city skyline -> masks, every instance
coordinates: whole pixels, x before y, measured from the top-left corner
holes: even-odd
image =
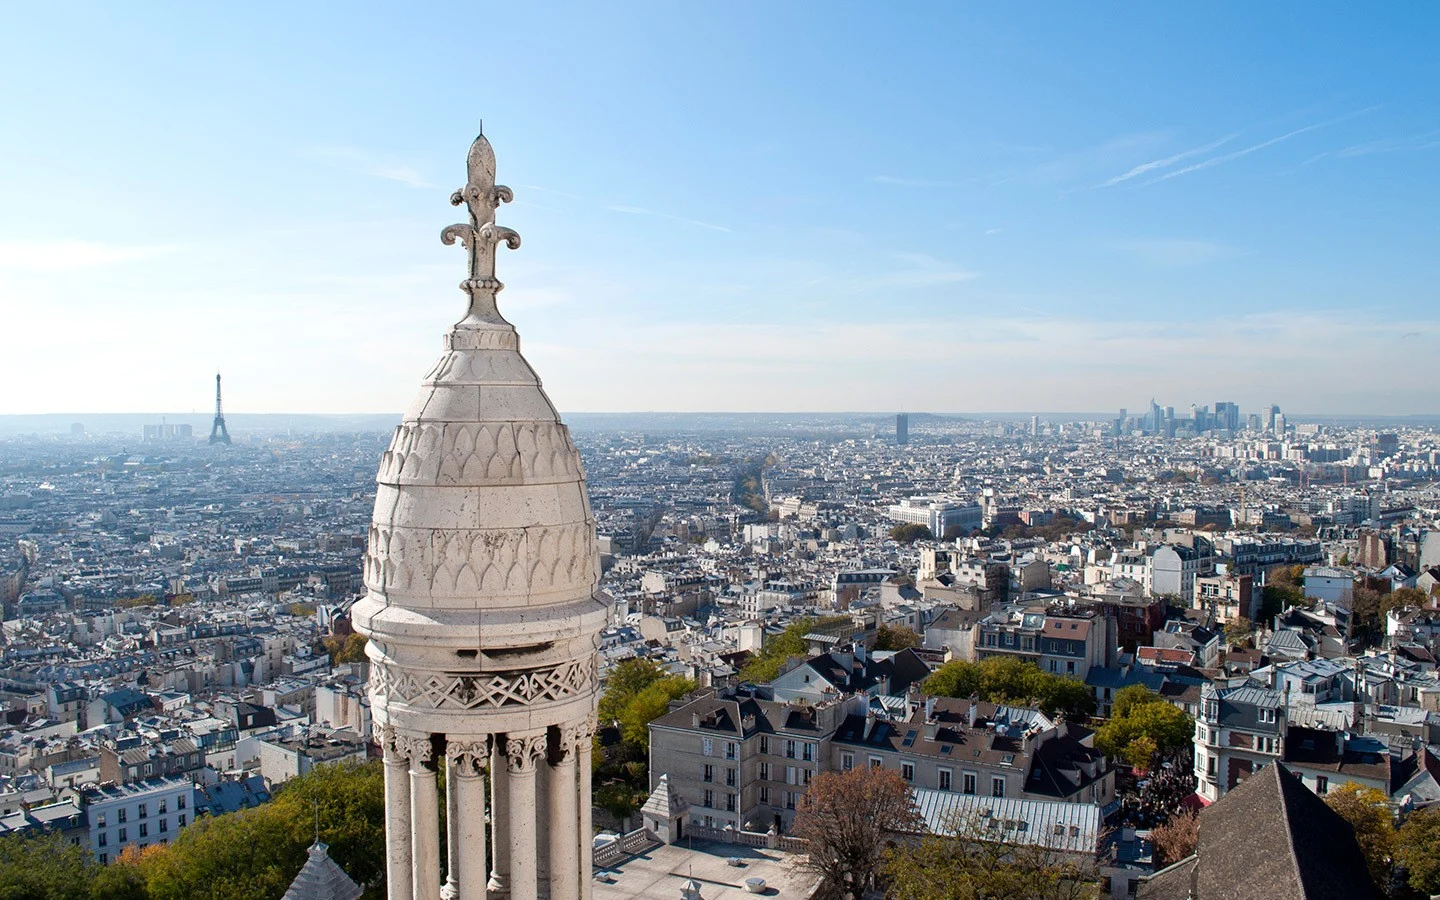
[[[359,17],[321,6],[294,13],[287,29],[237,11],[190,10],[181,16],[100,8],[23,9],[0,44],[13,90],[3,107],[25,136],[0,147],[0,291],[15,340],[0,365],[0,414],[208,410],[208,380],[225,371],[227,407],[239,413],[375,413],[399,409],[438,346],[427,323],[461,315],[463,256],[434,238],[454,217],[445,199],[464,178],[448,150],[473,136],[480,120],[509,147],[498,177],[517,192],[506,218],[526,242],[501,262],[501,309],[516,323],[557,407],[567,411],[1101,410],[1142,404],[1149,394],[1325,414],[1440,414],[1433,388],[1377,362],[1419,363],[1440,333],[1432,211],[1440,199],[1437,64],[1424,45],[1440,14],[1420,7],[1378,21],[1363,10],[1312,6],[1301,19],[1279,9],[826,9],[627,7],[621,12],[454,8]],[[488,70],[476,109],[458,109],[446,85],[457,62],[432,50],[483,30]],[[54,365],[56,348],[84,364]]]

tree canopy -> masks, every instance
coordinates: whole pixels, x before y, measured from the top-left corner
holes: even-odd
[[[0,898],[7,900],[186,900],[279,900],[304,863],[315,834],[317,814],[322,839],[330,846],[330,855],[357,883],[367,887],[366,897],[376,900],[384,896],[383,874],[385,861],[383,771],[379,761],[325,765],[280,787],[271,801],[255,808],[213,818],[201,818],[179,832],[173,843],[126,849],[107,867],[92,862],[84,850],[55,837],[33,838],[16,835],[0,838]]]
[[[1430,806],[1412,812],[1397,833],[1395,854],[1396,860],[1405,872],[1407,883],[1411,889],[1424,896],[1440,894],[1440,807]]]
[[[904,544],[912,544],[919,540],[934,540],[934,535],[928,525],[916,524],[900,524],[891,528],[888,534],[891,539]]]
[[[1158,760],[1169,759],[1194,743],[1194,719],[1182,710],[1162,699],[1147,687],[1137,684],[1122,689],[1114,696],[1111,719],[1098,729],[1095,738],[1095,747],[1110,756],[1122,758],[1135,768],[1148,769]]]
[[[929,695],[951,697],[976,697],[983,701],[1021,705],[1038,704],[1046,714],[1062,714],[1071,719],[1083,721],[1095,712],[1095,701],[1091,689],[1080,681],[1040,670],[1037,666],[1009,656],[998,656],[972,663],[956,659],[944,664],[925,680],[922,690]]]
[[[897,651],[919,646],[922,640],[920,635],[910,628],[903,626],[880,625],[877,631],[874,649],[878,651]]]
[[[792,656],[804,656],[808,653],[804,636],[815,629],[849,621],[844,615],[817,619],[808,617],[797,619],[790,623],[781,634],[765,642],[760,651],[745,664],[739,674],[742,680],[754,683],[767,683],[779,675],[786,660]]]
[[[1331,789],[1324,801],[1351,824],[1373,881],[1382,893],[1388,893],[1396,849],[1396,833],[1387,795],[1378,789],[1362,786],[1354,782],[1347,782],[1337,788]]]

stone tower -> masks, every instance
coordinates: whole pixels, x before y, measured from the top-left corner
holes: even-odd
[[[352,609],[355,628],[368,637],[374,722],[384,747],[388,894],[390,900],[485,900],[491,898],[573,900],[590,895],[590,752],[596,706],[598,634],[609,612],[597,596],[598,562],[595,528],[578,453],[532,368],[520,354],[517,331],[497,312],[495,262],[498,243],[519,248],[519,234],[495,223],[495,209],[513,198],[510,188],[496,184],[493,148],[482,133],[469,148],[467,184],[450,201],[469,210],[469,221],[443,229],[443,243],[460,242],[469,253],[468,312],[444,337],[442,357],[426,377],[382,458],[364,573],[367,595]],[[438,772],[444,766],[448,867],[441,877]]]

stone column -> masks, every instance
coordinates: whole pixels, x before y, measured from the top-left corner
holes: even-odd
[[[510,900],[539,900],[536,819],[536,767],[544,758],[547,747],[547,731],[528,731],[508,734],[505,742],[509,795],[508,822],[510,857]]]
[[[592,774],[592,739],[596,729],[596,722],[593,716],[577,728],[576,737],[579,813],[580,823],[578,840],[579,858],[580,897],[584,900],[591,900],[593,893],[593,869]]]
[[[458,802],[455,765],[452,753],[453,742],[447,734],[445,751],[446,857],[445,882],[440,893],[441,900],[458,900],[459,893],[458,882],[459,861],[458,840],[459,817],[457,808]]]
[[[548,841],[550,870],[550,900],[580,900],[579,799],[576,760],[576,741],[577,729],[572,725],[560,726],[557,744],[552,750],[549,769],[548,822]]]
[[[433,744],[428,736],[409,738],[411,813],[411,841],[413,884],[413,900],[439,900],[440,888],[439,823],[438,796]]]
[[[491,787],[491,860],[492,868],[488,884],[489,890],[503,896],[508,896],[509,889],[510,857],[508,834],[510,798],[509,778],[504,739],[497,739],[492,742],[489,768]]]
[[[400,737],[392,727],[386,726],[382,733],[385,775],[385,814],[387,893],[388,900],[412,900],[412,861],[411,846],[409,761]]]
[[[485,826],[486,768],[489,760],[490,742],[488,736],[470,740],[454,740],[447,743],[447,774],[450,796],[454,798],[449,820],[451,856],[449,879],[455,886],[458,900],[486,900],[488,870]]]

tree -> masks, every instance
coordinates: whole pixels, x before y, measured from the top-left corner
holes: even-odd
[[[889,529],[889,537],[893,540],[906,544],[912,544],[918,540],[933,540],[934,536],[928,525],[916,524],[899,524]]]
[[[1159,856],[1158,865],[1167,866],[1179,861],[1194,853],[1197,845],[1198,837],[1198,816],[1194,811],[1184,810],[1173,815],[1161,825],[1151,830],[1151,841]]]
[[[667,712],[670,702],[694,691],[696,687],[695,682],[682,676],[667,676],[653,683],[632,698],[619,715],[622,740],[635,745],[645,746],[648,742],[648,726],[650,722]]]
[[[0,838],[0,898],[19,900],[88,900],[91,868],[88,864],[85,850],[56,835],[37,835],[11,834]]]
[[[919,646],[921,642],[921,636],[913,630],[904,626],[895,626],[881,625],[877,630],[876,640],[874,649],[878,651],[897,651]]]
[[[974,663],[956,659],[944,664],[927,678],[923,685],[925,693],[935,696],[960,697],[976,697],[982,701],[1022,705],[1037,704],[1048,714],[1062,714],[1071,719],[1083,721],[1096,710],[1093,693],[1083,682],[1041,671],[1037,666],[1009,656],[997,656]]]
[[[994,827],[998,822],[971,815],[957,817],[946,825],[947,835],[928,835],[915,844],[898,845],[886,852],[882,873],[885,880],[885,896],[897,900],[1008,900],[1075,900],[1098,897],[1098,880],[1093,866],[1085,865],[1032,843],[998,840]]]
[[[1382,599],[1379,612],[1382,617],[1392,610],[1410,607],[1420,608],[1424,606],[1427,600],[1425,593],[1417,588],[1404,587],[1396,589]]]
[[[1142,734],[1124,747],[1120,754],[1132,768],[1142,771],[1148,771],[1153,765],[1159,753],[1156,741],[1148,735]]]
[[[366,657],[365,650],[368,640],[364,635],[352,632],[348,635],[331,635],[326,637],[323,642],[324,647],[330,653],[332,665],[364,661]]]
[[[759,652],[745,664],[740,673],[740,679],[754,683],[767,683],[779,675],[784,664],[792,656],[805,656],[807,652],[805,635],[815,630],[850,621],[848,616],[831,616],[818,619],[805,617],[795,620],[778,636],[766,641]]]
[[[808,853],[797,862],[801,869],[822,879],[815,898],[840,898],[848,894],[858,895],[873,884],[883,861],[885,842],[891,835],[917,831],[923,822],[913,803],[908,784],[896,772],[879,767],[862,766],[841,773],[827,772],[818,775],[798,805],[793,832],[809,840]]]
[[[1224,625],[1224,633],[1230,646],[1240,646],[1252,638],[1254,630],[1254,623],[1249,619],[1242,616],[1231,620]]]
[[[1368,635],[1376,633],[1380,629],[1381,611],[1385,596],[1373,588],[1363,585],[1358,585],[1353,589],[1351,609],[1354,626],[1352,631]]]
[[[1440,807],[1430,806],[1416,811],[1410,814],[1396,836],[1395,860],[1405,870],[1408,887],[1425,896],[1440,894]]]
[[[1371,878],[1382,893],[1388,892],[1396,849],[1396,835],[1387,795],[1378,789],[1362,786],[1354,782],[1347,782],[1326,795],[1325,802],[1350,823],[1368,866]]]
[[[1136,759],[1169,759],[1193,744],[1194,719],[1182,710],[1159,697],[1143,685],[1132,685],[1117,692],[1112,707],[1112,718],[1096,732],[1095,746],[1108,756],[1123,758],[1133,766]],[[1138,748],[1130,749],[1138,741],[1142,742]]]

